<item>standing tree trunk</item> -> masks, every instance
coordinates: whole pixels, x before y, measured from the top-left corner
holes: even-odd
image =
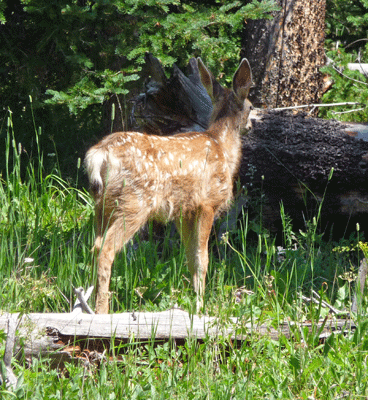
[[[326,0],[277,0],[281,11],[275,12],[273,20],[252,20],[248,22],[243,37],[242,56],[249,59],[253,72],[254,86],[249,97],[255,106],[271,108],[293,106],[303,104],[317,103],[324,91],[323,75],[319,70],[325,63],[324,43],[325,17]]]

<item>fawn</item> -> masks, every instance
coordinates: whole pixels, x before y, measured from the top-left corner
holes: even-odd
[[[108,307],[111,270],[115,255],[149,219],[165,223],[173,219],[180,234],[185,250],[188,265],[197,299],[197,309],[202,308],[208,262],[208,240],[215,216],[228,208],[232,198],[234,179],[238,171],[241,158],[241,134],[251,128],[249,117],[252,106],[247,98],[252,82],[252,76],[250,66],[247,60],[243,59],[233,77],[233,90],[224,88],[216,81],[199,57],[197,60],[201,81],[212,100],[213,110],[207,131],[183,133],[170,136],[159,136],[136,132],[119,132],[110,134],[88,150],[85,162],[92,194],[95,200],[95,208],[97,232],[94,248],[98,263],[98,277],[96,307],[96,313],[108,313]]]

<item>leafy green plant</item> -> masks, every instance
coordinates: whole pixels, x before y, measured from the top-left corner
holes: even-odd
[[[327,37],[335,42],[341,41],[344,46],[348,44],[366,37],[368,18],[368,0],[356,0],[349,3],[343,0],[327,0],[326,15],[326,31]]]
[[[326,45],[328,61],[327,66],[322,68],[321,71],[329,75],[333,82],[332,88],[327,91],[323,98],[323,103],[344,103],[349,102],[354,104],[350,105],[346,105],[330,108],[322,107],[320,110],[320,117],[335,118],[344,121],[366,122],[368,118],[367,98],[368,92],[368,84],[366,75],[359,71],[348,69],[348,63],[355,63],[359,64],[368,63],[368,48],[367,41],[368,19],[368,4],[367,0],[359,0],[352,2],[347,2],[343,0],[327,0],[326,25]]]
[[[328,74],[334,82],[332,87],[323,97],[323,102],[328,103],[342,103],[342,105],[331,108],[321,107],[320,114],[321,117],[334,118],[344,121],[366,122],[368,118],[367,96],[368,94],[368,82],[366,77],[359,71],[353,70],[349,70],[348,63],[368,63],[368,44],[365,44],[357,51],[348,52],[348,50],[341,47],[328,51],[327,55],[331,60],[330,64],[320,70]],[[350,106],[346,104],[347,102],[352,104]]]

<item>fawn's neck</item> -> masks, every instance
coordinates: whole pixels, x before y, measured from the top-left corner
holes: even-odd
[[[234,176],[237,172],[240,163],[241,155],[241,135],[242,131],[247,130],[249,121],[249,114],[251,105],[248,100],[242,101],[229,89],[225,89],[214,105],[214,107],[208,132],[219,144],[225,159],[230,169],[230,173]]]
[[[208,132],[219,144],[224,156],[226,161],[230,168],[232,175],[237,172],[239,165],[241,157],[241,141],[239,125],[232,119],[227,118],[223,118],[213,123]]]

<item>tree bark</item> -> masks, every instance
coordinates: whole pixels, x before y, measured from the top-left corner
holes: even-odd
[[[325,90],[323,74],[319,70],[326,62],[324,49],[325,29],[325,16],[326,0],[307,1],[303,0],[276,0],[280,6],[280,11],[274,13],[272,20],[251,20],[247,22],[242,41],[242,57],[246,57],[250,62],[253,72],[254,86],[250,94],[250,99],[256,107],[265,108],[271,108],[293,106],[303,104],[317,103]]]

